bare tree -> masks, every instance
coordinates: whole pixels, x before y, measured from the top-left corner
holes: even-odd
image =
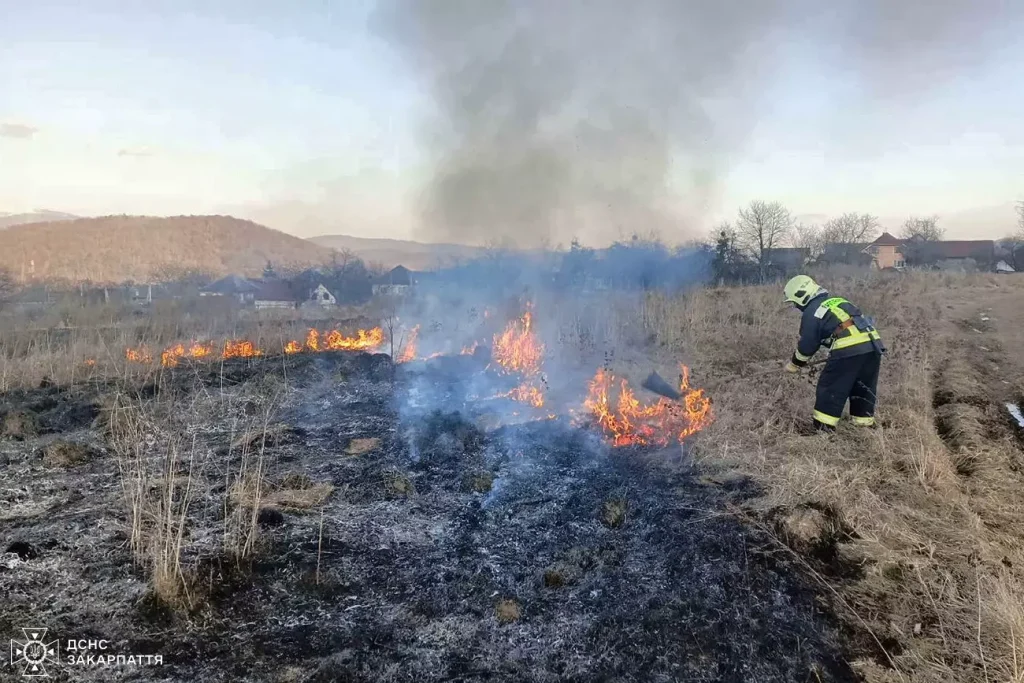
[[[862,249],[861,245],[872,240],[879,230],[878,220],[875,216],[865,213],[848,212],[826,222],[822,231],[824,244],[829,253],[831,258],[843,263],[855,263]]]
[[[938,226],[938,216],[924,217],[925,218],[912,216],[905,221],[902,227],[901,236],[905,242],[902,249],[903,256],[909,265],[919,266],[932,264],[939,259],[939,251],[937,244],[944,237],[944,230]]]
[[[1018,272],[1024,271],[1024,201],[1018,201],[1016,206],[1017,220],[1017,229],[1015,233],[997,241],[997,248],[999,255],[1003,259]]]
[[[925,218],[912,216],[905,221],[902,227],[901,236],[904,239],[909,241],[914,240],[926,242],[934,242],[942,240],[944,234],[944,230],[938,226],[938,216],[924,217]]]
[[[821,227],[815,224],[804,224],[800,223],[795,225],[793,231],[792,242],[794,247],[805,250],[808,258],[812,260],[821,256],[824,251],[826,243],[824,232]]]
[[[792,230],[793,220],[789,211],[780,202],[767,202],[755,199],[746,209],[740,209],[738,219],[735,227],[739,245],[749,253],[758,263],[761,281],[766,281],[771,251],[783,244]]]
[[[395,336],[396,328],[400,329],[399,312],[401,305],[400,297],[392,294],[385,294],[375,298],[376,307],[381,313],[382,326],[386,330],[390,348],[390,355],[393,360],[396,360],[395,352],[396,346],[396,341]],[[402,347],[402,340],[398,340],[398,348]]]

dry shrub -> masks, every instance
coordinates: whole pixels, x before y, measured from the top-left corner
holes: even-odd
[[[387,470],[383,476],[384,480],[383,483],[386,492],[392,495],[401,496],[408,496],[415,493],[415,487],[411,479],[403,472],[396,470]]]
[[[235,438],[231,444],[231,450],[246,450],[253,451],[270,446],[280,445],[292,434],[292,429],[288,424],[279,423],[267,426],[259,424],[254,425]]]
[[[27,411],[14,411],[6,413],[0,421],[0,437],[20,441],[33,438],[39,434],[41,430],[41,426],[38,419],[34,414]]]
[[[513,623],[517,621],[521,618],[521,613],[519,604],[514,599],[502,599],[496,604],[495,611],[496,618],[499,624],[505,625]]]
[[[469,491],[477,493],[486,493],[490,492],[493,486],[494,477],[492,473],[488,472],[476,472],[467,475],[464,481],[464,488]]]
[[[381,441],[379,438],[355,438],[350,441],[345,453],[351,456],[361,456],[376,450],[379,446]]]
[[[65,468],[83,464],[91,460],[95,455],[95,451],[85,444],[67,441],[59,440],[48,444],[43,450],[42,455],[43,463],[50,467]]]
[[[604,525],[613,529],[621,527],[625,520],[628,507],[628,501],[623,498],[612,498],[603,502],[601,514],[601,520]]]
[[[333,492],[336,488],[330,483],[321,483],[302,488],[283,488],[275,490],[267,494],[263,501],[265,505],[278,508],[294,510],[308,510],[322,504]]]

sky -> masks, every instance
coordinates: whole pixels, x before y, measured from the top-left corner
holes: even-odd
[[[13,213],[43,208],[83,215],[232,213],[304,237],[327,234],[424,239],[439,237],[424,227],[423,206],[437,167],[436,122],[453,113],[438,102],[436,48],[415,49],[379,28],[374,0],[268,2],[232,0],[21,2],[0,0],[0,212]],[[680,237],[700,235],[753,199],[778,200],[798,215],[823,217],[847,211],[869,212],[891,221],[910,214],[950,216],[950,237],[996,237],[1013,230],[1013,204],[1024,195],[1024,40],[1018,41],[1020,13],[1009,3],[979,0],[977,13],[987,14],[976,32],[895,55],[882,49],[854,57],[827,33],[791,29],[793,14],[747,43],[739,71],[721,75],[724,87],[700,92],[703,119],[730,143],[716,147],[712,164],[702,155],[695,181],[691,148],[677,138],[666,145],[671,159],[658,209],[678,219]],[[831,31],[846,32],[845,19],[832,19]],[[896,34],[892,44],[914,43]],[[888,78],[890,70],[914,77]],[[939,35],[943,27],[923,26]]]

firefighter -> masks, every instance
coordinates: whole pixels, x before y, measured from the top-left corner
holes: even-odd
[[[885,348],[880,336],[869,319],[865,318],[860,310],[846,299],[831,296],[809,276],[801,275],[791,279],[785,286],[785,300],[802,312],[798,347],[784,369],[790,373],[798,373],[822,346],[829,348],[828,358],[818,380],[813,417],[817,430],[833,431],[840,420],[845,404],[849,401],[851,418],[854,425],[868,427],[875,426],[876,393],[881,358]]]

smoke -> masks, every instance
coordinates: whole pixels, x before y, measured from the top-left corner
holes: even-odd
[[[523,246],[567,241],[575,234],[597,242],[636,232],[679,233],[714,202],[722,178],[747,141],[794,44],[806,46],[832,68],[864,78],[868,97],[896,97],[980,64],[996,45],[989,38],[1022,12],[1016,3],[987,0],[847,0],[825,3],[796,0],[741,2],[698,0],[559,0],[382,0],[373,24],[407,59],[430,92],[438,114],[423,136],[435,165],[420,210],[425,239],[468,243],[509,242]]]

